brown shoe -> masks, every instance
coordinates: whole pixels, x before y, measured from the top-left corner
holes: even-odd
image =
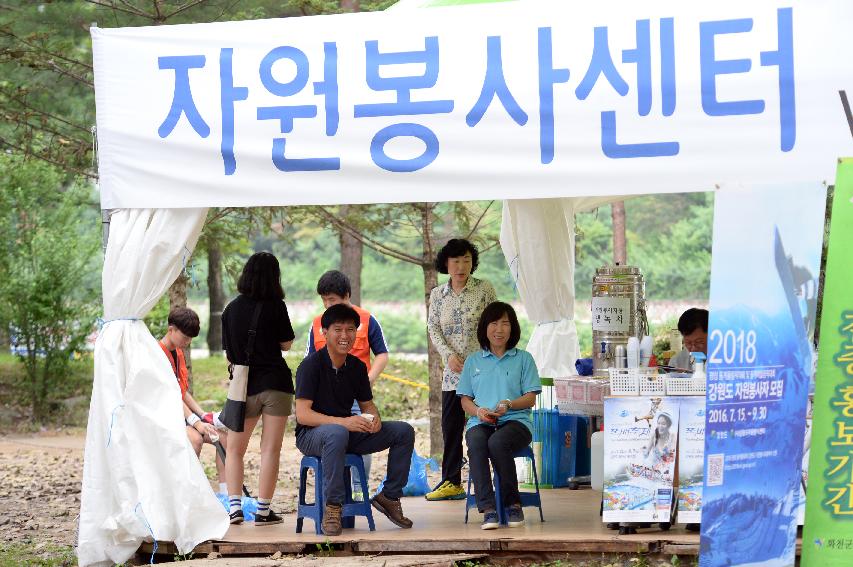
[[[321,528],[324,534],[330,536],[336,536],[342,534],[342,527],[341,518],[342,506],[339,504],[327,504],[325,507]]]
[[[412,527],[413,522],[404,516],[401,505],[400,500],[392,500],[386,496],[385,497],[384,492],[375,496],[371,502],[373,507],[382,513],[392,522],[399,527],[408,529]]]

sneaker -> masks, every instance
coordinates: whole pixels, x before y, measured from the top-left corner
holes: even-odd
[[[244,515],[242,509],[230,513],[230,524],[235,525],[243,523],[244,519]]]
[[[455,484],[448,481],[444,481],[433,491],[425,495],[425,498],[429,501],[454,500],[460,500],[465,499],[466,495],[465,491],[461,485]]]
[[[519,527],[524,525],[524,516],[522,508],[518,503],[507,508],[507,525],[510,527]]]
[[[371,502],[374,508],[385,515],[390,521],[399,527],[407,529],[412,527],[413,523],[410,519],[406,518],[403,514],[401,504],[399,500],[393,500],[385,496],[384,492],[376,495]]]
[[[342,534],[342,525],[341,520],[342,506],[339,504],[326,504],[322,520],[321,527],[323,533],[328,536],[336,536]]]
[[[499,520],[498,515],[496,510],[489,510],[484,513],[484,517],[483,522],[481,525],[481,530],[488,530],[497,529],[499,526]]]
[[[254,522],[256,526],[278,524],[283,522],[283,519],[270,509],[266,515],[262,515],[256,514]]]

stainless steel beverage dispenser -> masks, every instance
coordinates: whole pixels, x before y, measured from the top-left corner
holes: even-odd
[[[603,266],[597,269],[593,279],[592,290],[593,366],[595,377],[608,378],[607,368],[618,367],[623,359],[617,357],[617,346],[622,345],[618,350],[621,354],[627,346],[629,337],[636,337],[640,339],[649,332],[645,306],[645,287],[643,275],[637,267],[615,265],[617,266]]]

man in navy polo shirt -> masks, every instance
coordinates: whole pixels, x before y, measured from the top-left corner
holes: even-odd
[[[413,522],[404,516],[399,499],[407,480],[414,444],[414,429],[405,422],[383,422],[373,401],[366,365],[348,352],[353,348],[360,315],[348,305],[338,304],[328,308],[321,317],[321,327],[326,339],[326,346],[305,358],[296,371],[296,447],[304,454],[322,458],[325,508],[321,528],[326,535],[340,535],[342,504],[345,496],[344,465],[346,453],[370,454],[390,449],[384,490],[372,499],[372,506],[401,528],[411,528]],[[351,415],[354,400],[358,403],[363,415]]]

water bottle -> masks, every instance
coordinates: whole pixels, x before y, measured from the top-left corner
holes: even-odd
[[[640,367],[648,367],[652,355],[653,349],[653,340],[651,336],[646,335],[642,339],[639,346],[640,352]]]
[[[629,337],[627,345],[627,368],[638,368],[640,365],[640,348],[639,339],[636,337]]]
[[[706,356],[703,352],[692,352],[691,355],[694,360],[694,370],[692,376],[692,380],[697,381],[705,382],[706,380],[705,364]]]

